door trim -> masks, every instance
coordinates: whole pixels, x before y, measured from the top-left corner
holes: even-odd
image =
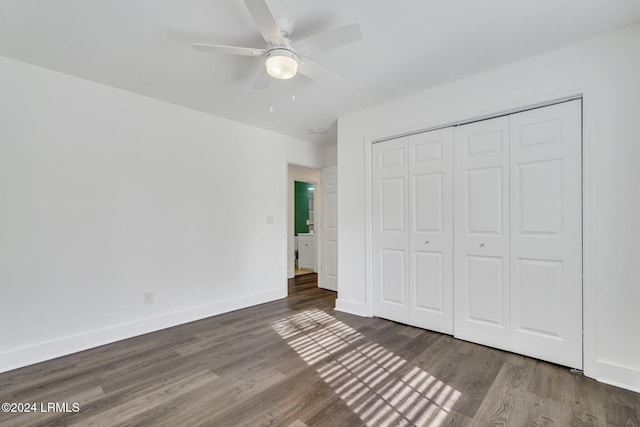
[[[445,124],[395,135],[371,140],[372,144],[378,143],[390,140],[441,129],[460,126],[511,115],[550,106],[583,99],[583,95],[577,95],[544,102],[543,102],[525,107],[516,108],[491,114],[483,115],[464,120],[456,121]]]
[[[321,169],[315,167],[298,164],[286,161],[285,164],[286,173],[285,186],[286,191],[285,204],[286,220],[284,226],[284,232],[286,245],[285,258],[284,262],[286,274],[285,275],[287,279],[294,277],[295,273],[289,264],[291,257],[294,253],[293,235],[290,235],[290,223],[293,219],[295,215],[293,201],[293,194],[290,194],[290,190],[295,181],[311,183],[315,185],[315,196],[314,223],[319,224],[321,220],[321,212],[322,204],[320,198],[322,197],[321,180]],[[322,230],[318,224],[316,231],[316,246],[314,256],[314,262],[315,270],[319,271],[321,267],[321,260],[318,256],[317,246],[319,241],[322,237]],[[290,172],[291,167],[308,169],[310,173],[317,174],[317,178],[312,178]]]

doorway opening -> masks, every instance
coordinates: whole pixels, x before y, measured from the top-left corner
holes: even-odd
[[[288,169],[288,199],[287,254],[287,275],[289,279],[299,276],[319,272],[319,261],[320,217],[318,196],[320,189],[321,174],[320,170],[289,164]]]
[[[315,249],[316,245],[315,218],[315,184],[310,182],[294,181],[294,243],[295,265],[294,274],[296,276],[313,273],[315,268]]]

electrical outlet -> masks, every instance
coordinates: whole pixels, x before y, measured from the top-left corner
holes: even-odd
[[[151,305],[153,304],[154,296],[153,292],[145,292],[144,295],[144,305]]]

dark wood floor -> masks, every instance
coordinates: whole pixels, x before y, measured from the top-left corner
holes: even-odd
[[[360,425],[477,426],[640,426],[640,395],[590,380],[565,368],[454,339],[446,336],[380,319],[363,318],[333,311],[335,293],[316,288],[316,274],[309,274],[289,281],[289,298],[133,338],[0,375],[0,402],[34,402],[47,408],[24,414],[0,413],[0,426],[60,425],[210,426],[356,426]],[[70,405],[47,410],[48,402]]]

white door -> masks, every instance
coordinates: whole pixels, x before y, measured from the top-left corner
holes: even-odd
[[[323,211],[321,217],[321,240],[320,244],[321,258],[321,269],[319,286],[333,291],[337,291],[337,264],[338,260],[337,247],[337,240],[338,236],[337,225],[337,167],[330,167],[322,170],[322,176],[321,180],[322,190],[322,207]]]
[[[581,143],[581,101],[574,101],[515,114],[510,117],[511,161],[511,297],[512,351],[576,368],[582,369],[582,258]]]
[[[454,335],[458,338],[508,350],[510,338],[509,245],[509,120],[507,116],[460,126],[454,129],[454,300]]]
[[[409,174],[410,262],[409,286],[410,292],[410,324],[420,327],[449,334],[453,334],[453,128],[440,129],[409,136]]]
[[[409,323],[409,230],[408,207],[408,138],[401,138],[373,145],[373,189],[373,239],[374,313],[380,317],[405,323]]]

